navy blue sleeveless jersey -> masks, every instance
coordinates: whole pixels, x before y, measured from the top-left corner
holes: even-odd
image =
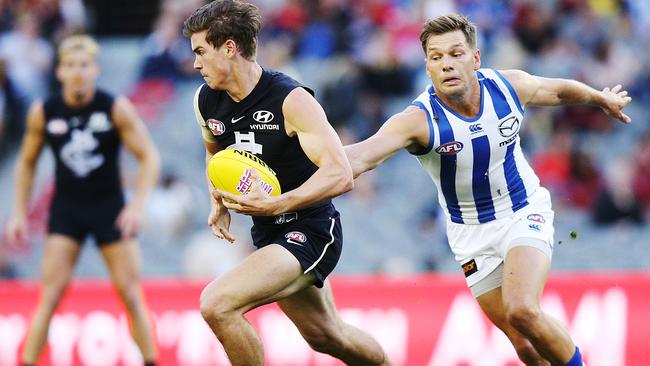
[[[194,98],[194,104],[197,120],[202,128],[203,138],[207,141],[215,143],[222,148],[235,148],[249,151],[263,160],[277,175],[283,193],[297,188],[313,175],[318,168],[306,155],[301,146],[297,136],[289,137],[285,129],[282,108],[285,99],[290,92],[298,87],[302,87],[313,95],[313,91],[307,88],[283,73],[267,70],[263,70],[260,80],[248,96],[236,103],[225,91],[213,90],[204,84],[199,87]],[[329,204],[330,200],[318,204],[318,206]]]
[[[118,155],[120,144],[120,138],[115,128],[111,117],[114,97],[106,92],[97,90],[93,99],[88,105],[80,108],[70,108],[64,102],[62,95],[55,95],[44,102],[45,122],[45,140],[52,149],[56,162],[56,198],[85,203],[123,195],[118,167]]]

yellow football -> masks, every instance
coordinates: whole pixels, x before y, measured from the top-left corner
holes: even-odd
[[[224,149],[213,155],[209,162],[207,167],[209,179],[215,188],[238,195],[244,195],[248,193],[252,187],[252,170],[254,168],[260,178],[260,185],[263,191],[272,196],[276,196],[281,194],[281,190],[280,185],[275,173],[266,163],[256,156],[248,151],[236,149]]]

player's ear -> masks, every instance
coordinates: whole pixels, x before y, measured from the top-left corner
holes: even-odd
[[[480,69],[481,64],[481,60],[480,49],[477,48],[474,52],[473,59],[474,57],[474,69],[475,71]]]
[[[229,57],[234,57],[237,53],[237,46],[235,42],[233,40],[229,39],[224,42],[224,46],[226,51],[226,55]]]

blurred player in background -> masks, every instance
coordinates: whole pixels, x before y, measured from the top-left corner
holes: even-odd
[[[72,36],[63,41],[58,49],[59,63],[55,74],[62,84],[62,93],[46,100],[33,103],[27,116],[27,125],[16,168],[15,189],[15,208],[8,227],[9,241],[15,244],[27,241],[27,211],[33,183],[36,163],[45,143],[49,144],[54,154],[56,167],[55,193],[49,213],[49,233],[46,239],[42,264],[42,288],[39,302],[31,323],[24,347],[23,359],[24,365],[35,365],[46,341],[51,318],[68,285],[85,238],[90,234],[94,237],[108,267],[113,282],[129,316],[132,334],[147,364],[154,364],[157,354],[152,328],[139,282],[140,252],[135,237],[142,223],[145,199],[157,180],[159,169],[158,153],[134,107],[124,96],[115,97],[97,88],[95,84],[99,73],[96,57],[99,50],[98,44],[89,36]],[[118,158],[121,143],[139,160],[140,165],[133,199],[125,205],[118,164]]]
[[[539,180],[525,159],[520,148],[519,133],[523,118],[523,107],[527,105],[548,106],[575,104],[587,104],[600,107],[608,114],[628,124],[631,119],[621,111],[631,100],[619,85],[599,91],[574,80],[541,78],[516,69],[500,71],[480,68],[480,52],[476,44],[476,28],[465,16],[453,15],[438,17],[425,23],[420,39],[425,53],[426,72],[432,83],[409,107],[389,119],[376,134],[362,142],[345,147],[355,176],[372,169],[402,148],[415,155],[437,186],[439,200],[447,215],[447,232],[450,246],[466,277],[469,288],[490,320],[506,334],[514,346],[520,359],[527,365],[582,366],[581,355],[564,326],[540,310],[539,300],[549,271],[553,246],[553,213],[549,192],[539,185]]]
[[[352,174],[340,141],[311,91],[284,74],[264,69],[255,61],[261,20],[257,7],[234,0],[213,1],[198,10],[184,22],[184,34],[190,38],[195,58],[194,65],[206,82],[197,90],[194,102],[197,121],[201,126],[208,161],[220,149],[235,148],[246,150],[258,156],[277,173],[283,194],[272,197],[267,196],[258,185],[244,197],[212,190],[212,208],[207,222],[217,237],[233,242],[235,238],[229,233],[230,209],[253,217],[252,233],[254,244],[258,249],[235,268],[210,283],[204,290],[200,298],[202,315],[220,341],[233,365],[264,365],[263,345],[257,333],[243,315],[261,305],[275,301],[296,326],[313,349],[333,356],[351,365],[387,365],[388,361],[380,345],[360,330],[343,322],[336,311],[330,286],[326,278],[338,262],[342,248],[342,235],[339,215],[330,200],[352,188]]]

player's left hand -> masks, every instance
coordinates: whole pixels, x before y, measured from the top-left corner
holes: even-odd
[[[276,197],[271,197],[261,188],[260,181],[261,180],[255,169],[252,169],[251,175],[252,179],[251,189],[244,195],[237,195],[221,190],[216,190],[216,193],[221,196],[223,204],[225,207],[238,213],[253,216],[273,216],[279,214],[277,211],[278,206]]]
[[[144,214],[142,209],[133,205],[128,205],[123,208],[118,217],[116,221],[116,225],[122,234],[122,238],[127,239],[133,238],[137,235],[141,228]]]
[[[622,86],[620,84],[610,89],[607,87],[601,92],[604,98],[604,103],[601,107],[605,113],[627,124],[631,122],[631,118],[622,112],[624,107],[631,102],[632,98],[628,96],[628,92],[626,90],[622,90]]]

